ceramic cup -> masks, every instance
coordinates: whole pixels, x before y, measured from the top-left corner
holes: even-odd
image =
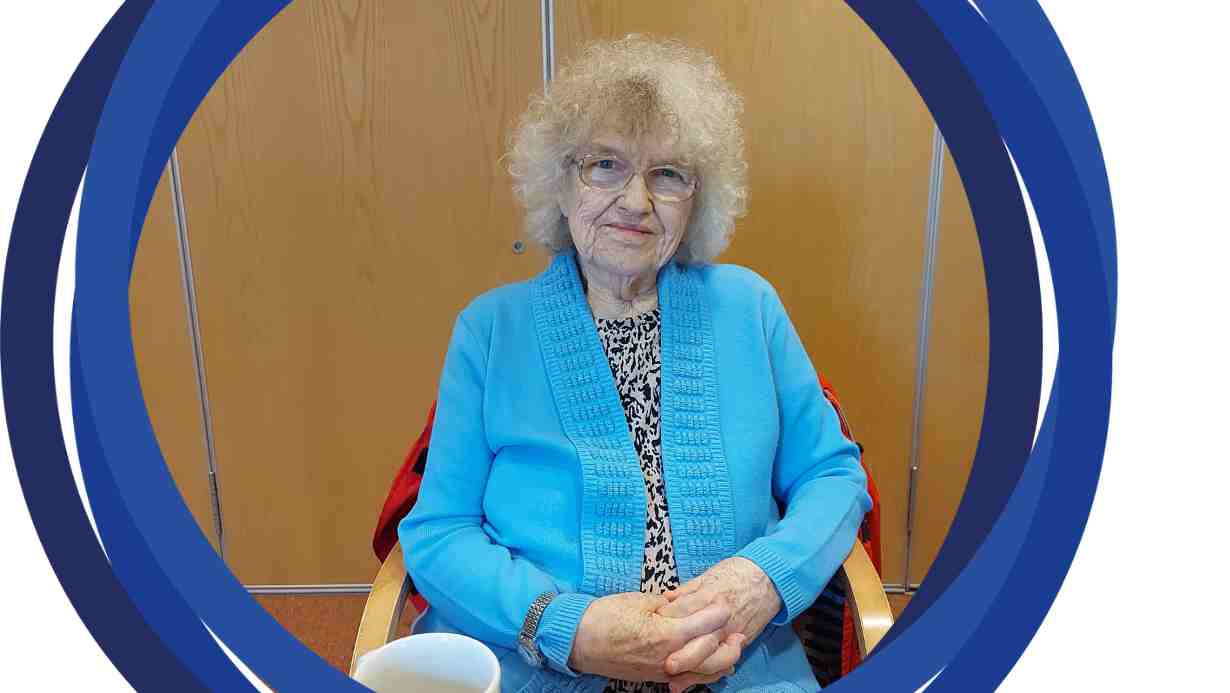
[[[500,693],[500,670],[498,661],[493,652],[479,641],[463,635],[446,633],[427,633],[401,638],[368,653],[359,659],[354,678],[359,682],[379,693]]]

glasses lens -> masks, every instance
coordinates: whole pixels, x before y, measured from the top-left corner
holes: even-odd
[[[660,166],[650,170],[646,177],[646,184],[651,194],[660,199],[678,201],[688,198],[695,189],[695,179],[693,174],[683,169],[671,166]]]
[[[581,165],[581,178],[586,184],[595,188],[607,190],[619,188],[625,184],[629,178],[631,169],[625,162],[613,157],[595,157],[584,160]]]

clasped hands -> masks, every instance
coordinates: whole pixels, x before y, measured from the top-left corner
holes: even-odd
[[[694,685],[712,683],[731,673],[741,656],[744,645],[754,639],[780,610],[781,600],[771,581],[753,561],[734,556],[717,563],[701,575],[666,595],[621,593],[599,598],[589,605],[579,624],[568,665],[575,670],[624,680],[668,682],[672,693],[679,693]]]

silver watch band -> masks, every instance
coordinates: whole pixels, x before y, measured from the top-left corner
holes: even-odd
[[[521,630],[518,636],[518,641],[525,650],[541,656],[534,642],[537,633],[539,622],[548,605],[558,594],[550,591],[541,594],[531,603]]]

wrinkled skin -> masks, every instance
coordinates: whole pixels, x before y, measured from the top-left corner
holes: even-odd
[[[651,310],[657,305],[656,280],[658,270],[672,258],[683,238],[692,210],[695,198],[680,202],[656,202],[650,197],[642,175],[635,175],[624,190],[616,192],[595,191],[581,183],[574,171],[568,176],[568,183],[560,198],[560,208],[568,223],[582,273],[587,283],[587,297],[595,316],[606,318],[624,317]],[[664,141],[634,142],[617,135],[604,135],[595,138],[589,147],[577,154],[612,153],[641,170],[649,165],[672,161],[670,145]]]
[[[679,618],[666,616],[656,612],[670,603],[662,596],[628,592],[596,599],[586,610],[579,625],[568,665],[575,670],[631,681],[671,682],[673,674],[666,669],[667,658],[685,661],[679,656],[682,652],[688,663],[695,659],[698,666],[707,662],[715,675],[729,672],[741,655],[743,636],[737,633],[721,641],[718,635],[729,622],[731,612],[723,602],[716,601]],[[707,680],[716,680],[721,676],[712,676]]]
[[[721,561],[699,576],[664,596],[668,603],[658,609],[658,615],[679,618],[689,618],[717,604],[725,604],[730,612],[730,619],[714,637],[725,641],[734,637],[743,637],[745,643],[755,639],[779,611],[782,605],[781,599],[772,582],[756,563],[741,557],[733,557]],[[705,663],[697,664],[692,652],[687,647],[669,656],[665,668],[672,676],[672,691],[678,691],[699,683],[709,683],[717,679],[706,674],[713,668]]]
[[[569,665],[576,670],[625,680],[669,682],[672,693],[679,693],[694,685],[712,683],[728,675],[741,657],[744,644],[756,638],[781,608],[781,599],[767,575],[753,562],[737,556],[721,561],[699,576],[664,596],[635,593],[621,593],[598,599],[586,610],[579,625]]]

